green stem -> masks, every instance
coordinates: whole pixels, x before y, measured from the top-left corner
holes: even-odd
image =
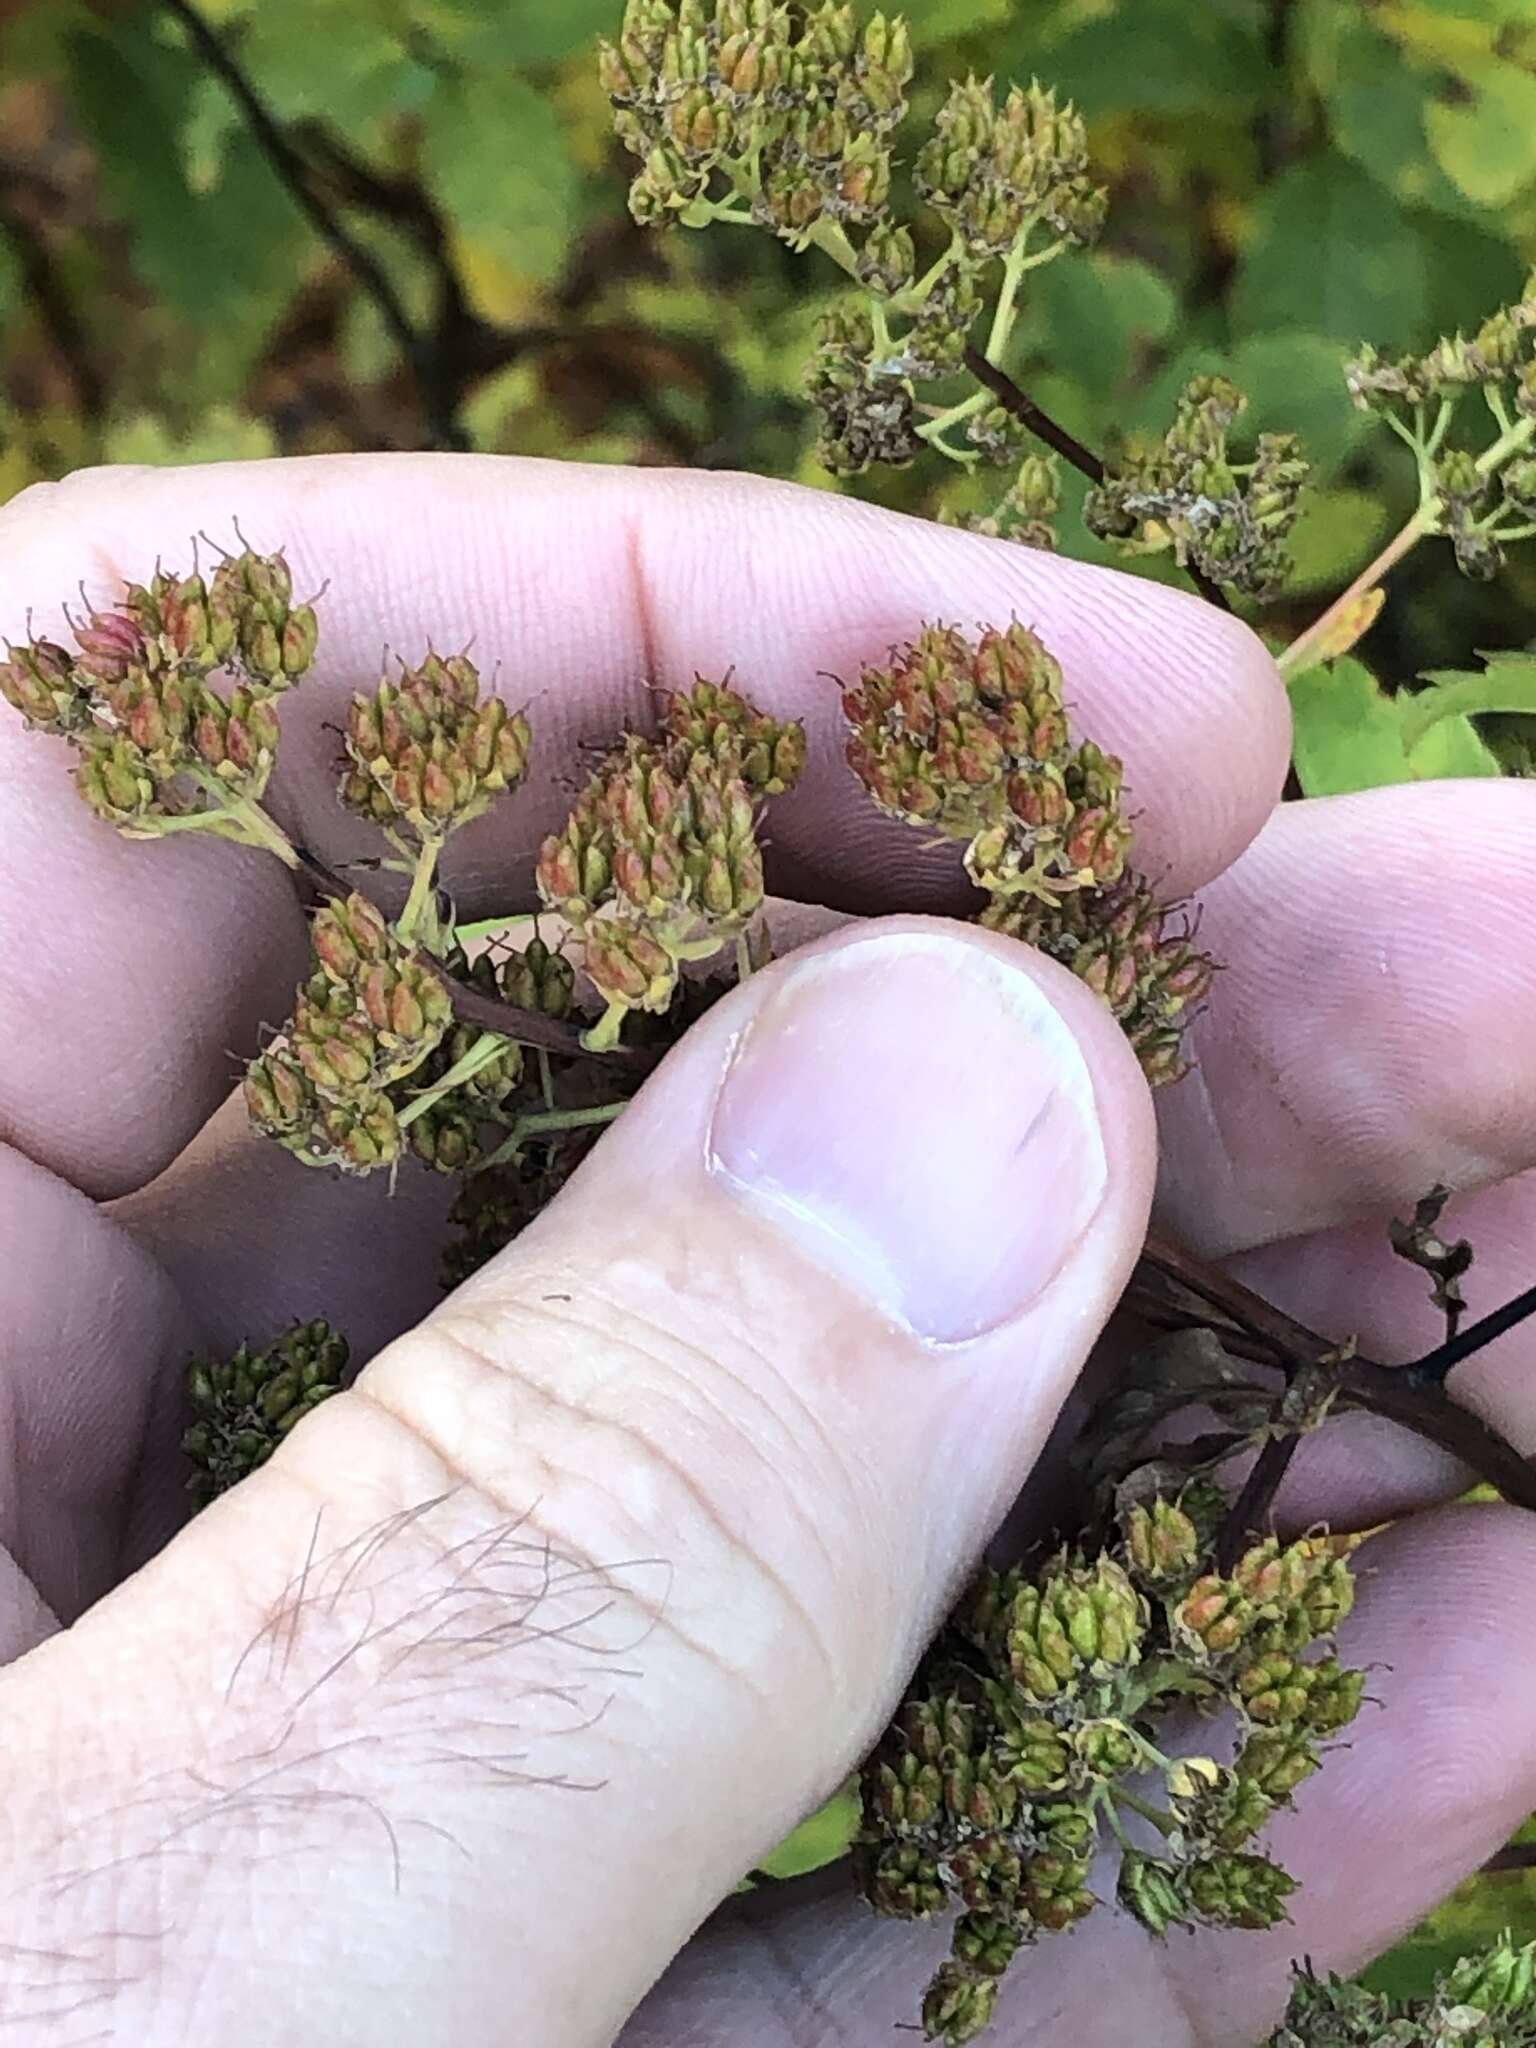
[[[442,837],[428,836],[423,839],[416,857],[410,890],[397,925],[397,934],[402,943],[408,946],[414,943],[419,927],[431,918],[437,865],[443,842]]]
[[[1023,275],[1057,257],[1066,245],[1061,239],[1032,256],[1026,254],[1028,240],[1037,221],[1030,219],[1021,229],[1006,261],[984,359],[993,365],[1001,364],[1017,317],[1017,296]]]
[[[505,1141],[473,1170],[477,1172],[485,1171],[514,1159],[530,1139],[543,1135],[605,1125],[614,1121],[629,1104],[624,1101],[584,1108],[530,1113],[518,1118]]]
[[[950,428],[975,416],[995,402],[991,394],[984,389],[971,394],[965,399],[936,414],[917,429],[918,436],[952,458],[969,464],[977,459],[976,451],[960,451],[946,445],[943,438]]]
[[[190,777],[215,806],[215,810],[158,821],[157,832],[178,831],[201,831],[274,854],[287,867],[297,870],[301,865],[298,853],[286,835],[254,797],[233,797],[225,784],[208,769],[192,768]]]
[[[1124,1806],[1146,1820],[1165,1836],[1173,1832],[1178,1824],[1174,1816],[1166,1810],[1155,1807],[1124,1787],[1117,1784],[1111,1796],[1113,1803]]]
[[[900,315],[911,315],[921,311],[934,289],[962,252],[963,245],[959,236],[952,234],[949,246],[923,277],[893,298],[891,307]]]
[[[1429,463],[1444,437],[1452,409],[1446,402],[1420,454],[1420,504],[1413,515],[1339,598],[1278,657],[1278,667],[1288,677],[1306,668],[1342,613],[1357,599],[1381,582],[1386,574],[1425,537],[1439,531],[1439,503]],[[1513,455],[1524,449],[1536,434],[1536,418],[1523,417],[1513,422],[1477,459],[1476,468],[1481,477],[1493,474]]]
[[[535,1050],[541,1097],[547,1111],[553,1111],[555,1107],[555,1097],[552,1067],[548,1050],[538,1046]]]
[[[399,1127],[406,1128],[445,1095],[452,1092],[492,1063],[513,1042],[499,1033],[487,1032],[481,1034],[461,1058],[435,1083],[421,1090],[398,1115]]]
[[[248,798],[226,805],[228,815],[246,828],[250,835],[249,843],[272,853],[290,868],[297,869],[300,865],[298,853],[285,833],[255,799]]]
[[[824,215],[813,224],[805,238],[808,244],[818,247],[843,269],[849,276],[860,282],[858,255],[846,233],[839,224]]]

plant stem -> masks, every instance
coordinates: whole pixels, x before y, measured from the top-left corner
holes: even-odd
[[[437,1082],[421,1090],[399,1114],[397,1120],[401,1128],[407,1127],[439,1100],[494,1062],[511,1042],[505,1035],[494,1032],[484,1032]]]
[[[428,836],[423,838],[414,863],[411,886],[406,903],[397,924],[397,933],[403,944],[414,944],[419,929],[424,922],[436,922],[432,915],[436,870],[443,843],[440,836]]]
[[[1125,1806],[1147,1821],[1165,1836],[1171,1833],[1177,1824],[1173,1815],[1165,1809],[1158,1808],[1118,1783],[1111,1795],[1115,1804]]]
[[[1327,609],[1279,654],[1276,662],[1283,676],[1291,677],[1313,665],[1317,648],[1325,642],[1342,617],[1356,601],[1378,585],[1401,558],[1405,557],[1425,535],[1433,530],[1434,514],[1423,503],[1393,538]]]
[[[628,1105],[627,1100],[580,1109],[533,1112],[518,1118],[505,1141],[472,1171],[479,1173],[513,1160],[531,1138],[573,1130],[602,1126],[614,1121]]]
[[[1418,1386],[1441,1385],[1452,1369],[1465,1359],[1536,1314],[1536,1287],[1532,1287],[1449,1339],[1430,1353],[1402,1369]]]
[[[1420,454],[1420,503],[1414,514],[1341,595],[1277,657],[1281,673],[1289,678],[1313,664],[1317,647],[1324,642],[1338,620],[1354,601],[1375,587],[1424,537],[1439,531],[1439,499],[1428,463],[1443,441],[1450,417],[1450,408],[1444,406]],[[1536,418],[1521,418],[1510,424],[1476,460],[1479,475],[1488,477],[1536,436]]]
[[[450,398],[443,390],[427,337],[418,333],[392,280],[374,255],[355,237],[343,219],[315,190],[299,155],[249,77],[210,22],[190,0],[160,0],[166,11],[179,21],[194,49],[237,106],[253,141],[312,228],[344,264],[373,303],[416,378],[434,445],[445,448],[466,448],[467,437]]]

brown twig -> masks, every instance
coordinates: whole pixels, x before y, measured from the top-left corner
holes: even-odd
[[[1003,369],[989,362],[975,346],[968,346],[964,358],[967,369],[991,392],[1001,406],[1093,484],[1102,484],[1107,470],[1102,459],[1041,408]],[[1203,599],[1228,613],[1232,608],[1221,587],[1190,563],[1185,570]]]
[[[1291,1432],[1268,1438],[1227,1515],[1218,1540],[1216,1558],[1217,1572],[1228,1573],[1234,1567],[1252,1536],[1263,1534],[1272,1508],[1301,1440],[1298,1434]]]
[[[580,1027],[497,998],[451,974],[441,962],[425,954],[417,955],[448,991],[456,1015],[481,1029],[498,1032],[513,1040],[564,1056],[646,1071],[660,1062],[664,1047],[621,1045],[602,1051],[591,1050],[582,1043]],[[325,897],[342,900],[359,891],[304,846],[294,846],[300,870]]]
[[[1516,1505],[1536,1510],[1536,1467],[1491,1426],[1449,1398],[1440,1379],[1417,1380],[1410,1369],[1392,1368],[1360,1355],[1340,1356],[1338,1343],[1314,1331],[1164,1235],[1151,1232],[1143,1258],[1150,1268],[1213,1306],[1248,1335],[1267,1342],[1288,1377],[1309,1366],[1326,1366],[1340,1405],[1380,1415],[1444,1449]],[[1535,1288],[1457,1337],[1455,1363],[1536,1310]],[[1272,1501],[1250,1499],[1241,1503],[1245,1517],[1265,1513]],[[1289,1457],[1281,1464],[1277,1453],[1266,1475],[1283,1477]]]
[[[316,190],[300,155],[224,40],[190,0],[161,0],[161,4],[183,27],[199,55],[239,108],[251,137],[313,229],[346,266],[370,298],[415,375],[434,447],[465,448],[469,442],[427,340],[414,325],[392,280],[378,259],[355,237],[337,210]]]

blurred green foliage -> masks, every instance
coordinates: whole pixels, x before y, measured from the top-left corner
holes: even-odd
[[[304,210],[181,7],[144,0],[0,0],[0,497],[86,461],[162,462],[457,440],[487,450],[751,468],[835,487],[816,466],[800,380],[835,272],[752,233],[643,235],[626,216],[628,175],[593,68],[594,37],[617,26],[621,0],[208,0],[198,12],[250,82],[306,191],[380,265],[420,343],[413,369],[370,295]],[[1009,368],[1071,430],[1096,445],[1115,427],[1161,429],[1190,375],[1225,368],[1251,396],[1251,428],[1300,430],[1317,469],[1291,585],[1269,623],[1281,638],[1305,625],[1413,510],[1416,484],[1405,451],[1349,404],[1340,366],[1358,342],[1418,349],[1517,294],[1536,253],[1536,0],[909,0],[919,55],[919,119],[954,74],[1038,75],[1078,101],[1113,202],[1103,245],[1039,273],[1027,297]],[[1425,669],[1470,668],[1473,650],[1533,644],[1536,549],[1519,550],[1494,584],[1467,583],[1432,541],[1400,568],[1361,653],[1296,680],[1305,786],[1329,791],[1428,774],[1495,773],[1488,734],[1454,709],[1430,726],[1398,692]],[[1531,1887],[1517,1876],[1470,1889],[1388,1965],[1403,1985],[1506,1921],[1536,1932]],[[966,510],[978,485],[921,468],[848,486],[913,511]],[[1522,713],[1536,668],[1528,662],[1464,701]],[[1073,554],[1106,559],[1073,516],[1082,489],[1069,480],[1063,542]]]
[[[1417,348],[1516,293],[1536,251],[1536,0],[914,0],[921,119],[954,73],[1038,74],[1079,100],[1114,201],[1103,247],[1040,273],[1029,296],[1010,367],[1065,424],[1096,445],[1113,426],[1159,428],[1188,376],[1221,365],[1250,392],[1252,429],[1298,428],[1318,469],[1279,630],[1300,626],[1412,509],[1414,482],[1401,450],[1349,404],[1338,369],[1358,341]],[[644,236],[626,220],[626,172],[593,71],[592,42],[621,12],[615,0],[208,0],[200,14],[236,59],[291,146],[304,179],[383,266],[412,322],[445,360],[457,433],[479,448],[764,469],[822,484],[799,392],[817,313],[836,275],[751,233]],[[303,214],[177,6],[117,0],[0,3],[0,304],[0,493],[82,461],[422,444],[441,431],[372,301]],[[1524,645],[1536,582],[1530,550],[1491,589],[1465,584],[1437,545],[1401,573],[1367,651],[1390,689],[1481,646]],[[853,486],[913,510],[963,509],[982,485],[920,469]],[[1103,554],[1077,527],[1070,500],[1063,530],[1073,553]]]

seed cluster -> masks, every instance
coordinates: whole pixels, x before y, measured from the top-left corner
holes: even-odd
[[[1536,1942],[1517,1948],[1506,1933],[1491,1950],[1462,1957],[1440,1975],[1428,1996],[1405,1999],[1377,1993],[1334,1977],[1320,1979],[1306,1966],[1298,1971],[1285,2017],[1265,2048],[1536,2048]]]
[[[700,680],[692,691],[667,697],[658,737],[631,735],[604,759],[582,791],[562,831],[545,839],[536,875],[542,900],[570,924],[582,940],[584,970],[608,1008],[585,1040],[594,1050],[616,1042],[626,1016],[635,1011],[665,1013],[674,1003],[684,962],[711,957],[730,937],[741,934],[764,900],[764,879],[758,827],[762,802],[794,787],[805,761],[804,727],[767,718],[727,685]]]
[[[182,1448],[194,1468],[188,1487],[198,1505],[205,1505],[266,1462],[279,1443],[308,1412],[342,1388],[348,1362],[348,1344],[325,1320],[317,1319],[294,1325],[260,1351],[243,1345],[229,1359],[196,1359],[187,1370],[187,1395],[194,1419],[182,1438]]]
[[[1536,457],[1529,452],[1536,424],[1536,274],[1533,270],[1519,300],[1492,313],[1469,339],[1459,333],[1440,338],[1427,353],[1417,356],[1365,346],[1347,368],[1348,385],[1357,405],[1386,417],[1414,445],[1430,477],[1435,525],[1451,539],[1459,567],[1472,578],[1490,579],[1502,566],[1508,544],[1536,533]],[[1484,401],[1472,411],[1471,426],[1492,417],[1493,437],[1468,432],[1467,399]]]
[[[1121,1022],[1155,1086],[1177,1079],[1185,1069],[1179,1045],[1189,1012],[1208,990],[1214,965],[1196,949],[1189,932],[1127,864],[1132,834],[1123,809],[1122,765],[1091,742],[1073,740],[1065,707],[1061,669],[1034,634],[1015,620],[1006,630],[987,629],[974,644],[955,628],[930,626],[884,667],[867,667],[842,700],[852,729],[847,758],[877,804],[886,812],[965,843],[967,872],[989,899],[981,921],[1050,953],[1102,995]]]
[[[1085,524],[1100,537],[1156,548],[1171,545],[1180,564],[1260,599],[1277,594],[1293,566],[1284,546],[1297,518],[1309,468],[1295,434],[1259,434],[1250,461],[1237,463],[1230,449],[1230,434],[1247,402],[1228,378],[1213,376],[1192,380],[1177,400],[1174,423],[1160,439],[1132,439],[1108,452],[1104,481],[1089,492],[1084,505]]]
[[[1294,1880],[1254,1845],[1270,1816],[1319,1765],[1321,1745],[1353,1720],[1363,1697],[1364,1673],[1343,1668],[1328,1646],[1353,1603],[1352,1540],[1319,1536],[1255,1543],[1227,1573],[1214,1567],[1214,1534],[1226,1502],[1212,1488],[1195,1488],[1180,1499],[1155,1498],[1124,1510],[1116,1543],[1096,1555],[1062,1551],[1036,1570],[985,1571],[930,1654],[863,1776],[864,1821],[856,1853],[860,1887],[879,1913],[923,1919],[959,1906],[951,1956],[932,1980],[922,2007],[926,2037],[955,2047],[978,2036],[994,2014],[1002,1977],[1021,1946],[1091,1913],[1093,1860],[1105,1844],[1119,1851],[1118,1902],[1158,1936],[1176,1925],[1265,1928],[1282,1919]],[[1188,1703],[1231,1710],[1237,1731],[1230,1761],[1165,1755],[1154,1740],[1161,1720]]]
[[[260,799],[270,778],[279,734],[274,700],[312,666],[318,634],[313,606],[293,603],[292,580],[284,557],[245,551],[222,559],[210,579],[158,570],[146,585],[128,584],[118,605],[73,624],[74,651],[42,638],[12,648],[0,668],[0,692],[34,729],[67,738],[78,754],[76,785],[95,814],[136,836],[156,836],[169,820],[202,816],[213,822],[232,805]],[[222,694],[211,685],[215,670],[231,679]]]

